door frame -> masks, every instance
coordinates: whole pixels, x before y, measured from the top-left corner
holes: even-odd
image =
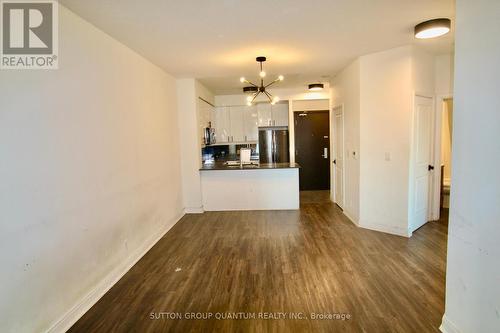
[[[441,148],[442,140],[441,142],[442,128],[442,117],[444,106],[444,101],[453,98],[453,94],[436,95],[435,102],[434,121],[433,142],[432,140],[434,154],[433,155],[433,162],[435,166],[435,171],[440,170],[441,164]],[[433,176],[432,190],[431,195],[432,200],[431,204],[431,220],[439,220],[440,216],[441,192],[441,172],[435,172]]]
[[[345,122],[344,103],[341,103],[332,107],[330,111],[330,123],[331,146],[331,183],[330,200],[335,203],[341,208],[344,209],[345,201],[345,190],[346,186],[345,182],[346,166],[345,141]],[[343,130],[342,135],[342,142],[343,162],[342,185],[342,202],[337,202],[335,187],[336,185],[335,178],[336,180],[336,169],[333,160],[336,159],[336,144],[335,137],[336,133],[335,120],[335,110],[339,109],[342,116],[342,126]]]

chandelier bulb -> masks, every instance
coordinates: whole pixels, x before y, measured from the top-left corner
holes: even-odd
[[[246,81],[244,77],[241,77],[240,80],[241,83],[244,83]]]
[[[279,81],[283,81],[284,80],[284,76],[283,75],[279,75],[278,79]]]
[[[266,72],[265,71],[261,71],[259,74],[260,77],[263,78],[266,76]]]

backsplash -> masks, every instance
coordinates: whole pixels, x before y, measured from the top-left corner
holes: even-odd
[[[203,163],[214,161],[218,161],[239,160],[239,152],[241,148],[251,148],[251,159],[258,159],[259,157],[258,144],[237,144],[235,145],[225,145],[207,146],[202,149],[202,159]]]

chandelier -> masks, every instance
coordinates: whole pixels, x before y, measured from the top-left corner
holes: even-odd
[[[284,80],[284,76],[280,75],[273,81],[272,81],[266,85],[264,83],[264,78],[266,77],[266,73],[263,69],[263,64],[266,60],[266,57],[260,56],[255,59],[260,65],[260,74],[259,72],[260,80],[260,85],[255,84],[249,81],[243,77],[240,78],[240,82],[248,84],[251,86],[246,86],[242,89],[244,93],[251,93],[247,98],[247,105],[251,106],[257,97],[261,94],[266,95],[272,105],[276,104],[280,100],[278,96],[274,96],[267,91],[267,88],[276,83]]]

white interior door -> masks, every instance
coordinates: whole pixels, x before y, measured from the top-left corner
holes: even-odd
[[[334,201],[343,209],[344,203],[344,135],[344,129],[343,108],[344,107],[340,106],[333,109],[334,129],[334,157],[333,161],[334,181]]]
[[[410,197],[411,214],[410,219],[410,231],[412,232],[426,223],[429,217],[430,187],[431,173],[434,167],[431,165],[432,141],[432,113],[433,99],[428,97],[416,96],[414,108],[414,133],[412,155],[413,153],[412,164],[412,178],[413,183],[412,190]]]

